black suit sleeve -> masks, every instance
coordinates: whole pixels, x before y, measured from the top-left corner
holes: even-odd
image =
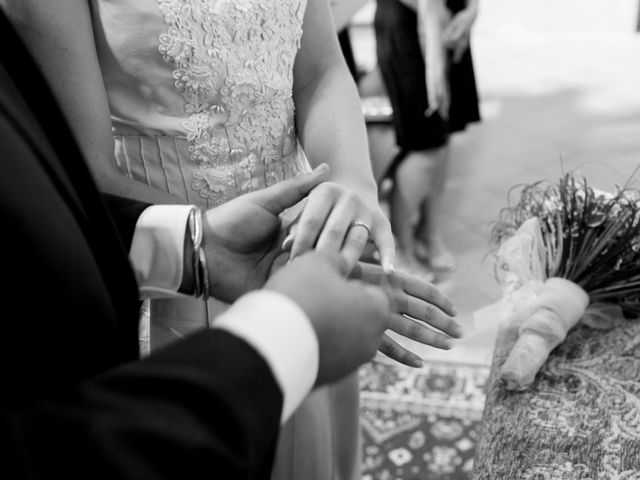
[[[108,200],[122,238],[120,243],[111,218],[52,96],[0,9],[0,114],[0,216],[3,230],[0,239],[4,283],[0,295],[3,310],[0,337],[0,376],[4,393],[0,397],[0,477],[10,479],[231,479],[269,478],[283,397],[265,360],[248,343],[223,331],[205,330],[138,361],[138,292],[125,250],[142,206],[118,199]]]
[[[128,249],[131,245],[137,220],[144,210],[152,204],[137,201],[109,194],[104,194],[103,197],[113,219],[123,245]]]
[[[67,478],[118,479],[240,479],[269,478],[282,405],[282,395],[267,364],[246,342],[224,331],[206,330],[137,362],[122,366],[70,389],[18,410],[3,411],[2,433],[4,473],[10,461],[11,479]]]

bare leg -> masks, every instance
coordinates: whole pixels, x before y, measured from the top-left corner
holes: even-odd
[[[440,157],[434,164],[429,192],[420,207],[420,222],[415,232],[414,246],[417,252],[417,256],[435,270],[444,271],[452,271],[456,268],[455,258],[446,246],[441,236],[442,206],[442,198],[446,184],[447,176],[449,150],[447,146],[439,150]]]
[[[396,245],[399,250],[407,254],[413,251],[414,229],[419,218],[420,207],[426,196],[424,180],[426,173],[426,162],[423,161],[419,152],[410,152],[401,162],[397,169],[390,199],[390,220],[393,232],[396,237]]]
[[[390,200],[390,219],[393,231],[396,237],[398,251],[410,263],[415,262],[414,251],[415,251],[414,238],[416,234],[416,229],[421,219],[423,206],[427,198],[430,198],[435,191],[437,198],[442,191],[442,186],[438,184],[442,175],[439,171],[445,162],[448,150],[446,146],[441,148],[409,152],[399,165],[396,171],[395,180]]]

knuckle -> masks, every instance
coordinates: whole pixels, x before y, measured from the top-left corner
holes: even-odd
[[[417,338],[420,337],[423,331],[423,327],[419,324],[415,322],[412,321],[410,325],[408,327],[408,335],[413,338]]]
[[[330,225],[325,228],[323,232],[330,237],[334,239],[340,239],[344,237],[344,233],[345,233],[343,228],[337,225]]]
[[[452,304],[451,300],[444,294],[435,286],[431,284],[428,294],[428,299],[431,303],[439,305],[446,308],[451,306]]]
[[[425,303],[425,304],[423,308],[423,312],[424,318],[431,318],[435,316],[436,309],[435,308],[431,303]]]
[[[315,217],[309,217],[311,218],[303,219],[300,223],[300,224],[298,228],[300,230],[304,230],[308,231],[311,230],[315,230],[313,231],[320,229],[322,226],[322,222],[319,218]]]
[[[439,291],[436,286],[435,286],[431,283],[429,283],[425,282],[425,287],[423,295],[423,297],[427,302],[434,303],[438,302],[439,292]]]
[[[344,199],[350,204],[355,205],[359,205],[363,204],[363,202],[361,198],[356,192],[350,191],[346,191],[343,195]]]

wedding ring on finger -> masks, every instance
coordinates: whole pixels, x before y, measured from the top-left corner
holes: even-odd
[[[366,229],[368,234],[368,237],[371,237],[371,227],[363,221],[357,220],[351,224],[350,228],[353,228],[358,226],[362,227]]]

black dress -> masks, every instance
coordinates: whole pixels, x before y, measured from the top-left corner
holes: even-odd
[[[374,22],[376,37],[378,62],[393,110],[393,120],[396,136],[396,141],[402,152],[436,148],[446,144],[451,133],[462,130],[470,123],[480,120],[476,83],[470,47],[465,51],[459,62],[454,63],[449,52],[447,67],[447,78],[449,83],[450,97],[449,119],[445,119],[437,112],[428,116],[424,114],[429,108],[426,86],[425,65],[418,35],[417,13],[397,0],[377,0],[377,6]],[[453,15],[465,7],[465,0],[447,0],[446,5]]]

